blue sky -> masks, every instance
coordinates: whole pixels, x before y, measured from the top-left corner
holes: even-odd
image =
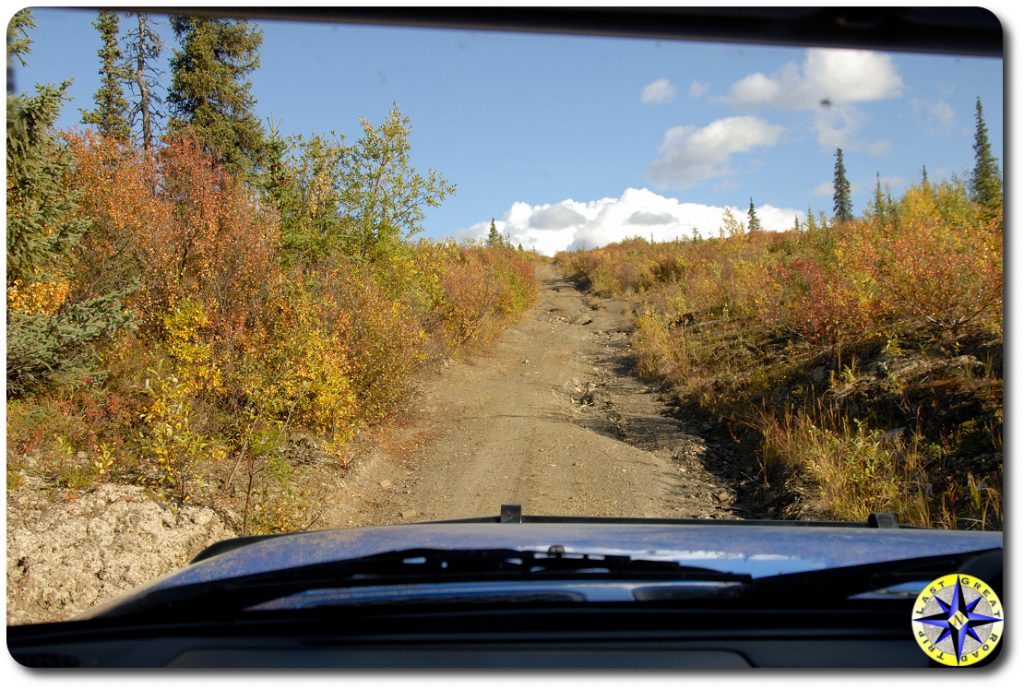
[[[262,66],[252,76],[259,117],[279,120],[284,133],[335,132],[357,137],[359,116],[378,122],[394,102],[413,120],[413,164],[437,169],[458,186],[457,194],[426,216],[428,237],[479,234],[493,216],[516,239],[545,250],[596,244],[634,234],[668,237],[694,227],[703,234],[714,233],[724,206],[745,209],[752,196],[766,225],[792,226],[793,215],[808,208],[830,211],[834,147],[842,145],[858,210],[865,205],[877,172],[897,190],[918,178],[923,163],[933,178],[968,172],[972,163],[974,101],[981,96],[994,149],[1002,151],[1002,61],[989,59],[902,54],[840,53],[807,49],[494,33],[263,22]],[[89,107],[98,82],[98,40],[90,10],[37,9],[30,66],[14,73],[19,90],[33,83],[75,79],[60,125],[77,126],[80,108]],[[158,23],[170,55],[174,40],[165,20]]]

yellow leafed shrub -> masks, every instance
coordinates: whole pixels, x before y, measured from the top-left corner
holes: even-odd
[[[70,282],[64,279],[45,281],[37,281],[26,285],[20,280],[15,280],[7,289],[7,308],[12,312],[28,315],[40,314],[50,315],[56,312],[64,302],[70,291]]]

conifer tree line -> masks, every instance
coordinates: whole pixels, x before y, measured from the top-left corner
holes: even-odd
[[[1003,183],[998,161],[991,149],[980,96],[976,101],[974,149],[974,163],[968,184],[971,198],[980,207],[987,218],[991,219],[1001,214],[1003,202]],[[833,181],[833,221],[840,224],[854,219],[853,207],[851,199],[851,186],[848,179],[842,147],[835,150],[835,161]],[[873,196],[868,205],[868,214],[883,225],[894,220],[896,216],[896,203],[888,186],[883,190],[880,173],[876,172],[876,182]],[[921,186],[929,189],[929,180],[926,165],[921,166]],[[816,226],[812,211],[808,209],[807,227],[812,229]],[[749,212],[751,229],[755,220],[752,198]],[[798,219],[795,225],[798,230],[800,226]]]
[[[976,102],[974,149],[974,164],[967,184],[971,198],[982,209],[984,216],[990,219],[1001,214],[1003,201],[1003,183],[998,161],[992,151],[980,96]],[[842,148],[836,148],[834,155],[835,161],[833,175],[833,210],[832,221],[838,225],[855,219],[851,196],[852,192],[848,177]],[[876,171],[874,192],[868,203],[867,215],[883,226],[897,221],[898,205],[888,184],[883,187],[880,173]],[[794,218],[794,230],[799,231],[803,229],[813,230],[828,223],[823,213],[817,221],[812,210],[809,206],[805,223],[801,224],[798,217]],[[748,207],[746,228],[748,232],[759,232],[762,227],[751,196]],[[929,180],[926,165],[921,166],[921,186],[929,189]],[[492,242],[496,232],[492,221],[488,244]]]
[[[100,11],[94,24],[101,38],[99,75],[102,83],[94,96],[95,108],[83,113],[82,124],[94,125],[102,135],[128,139],[134,124],[138,141],[147,149],[153,147],[160,120],[167,116],[166,129],[172,135],[188,128],[218,160],[233,173],[247,173],[259,167],[263,160],[266,143],[263,128],[254,111],[256,103],[249,76],[259,65],[259,49],[262,44],[262,31],[251,22],[224,18],[178,16],[171,17],[170,25],[178,44],[171,58],[171,82],[165,99],[159,93],[161,70],[156,66],[165,46],[147,13],[137,12],[127,16],[128,28],[123,34],[120,30],[121,15],[111,11]],[[125,96],[126,87],[131,93],[131,103]],[[160,107],[166,101],[168,112]]]

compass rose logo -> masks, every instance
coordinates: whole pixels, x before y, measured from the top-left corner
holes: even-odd
[[[916,640],[924,652],[938,662],[951,666],[966,666],[979,662],[993,651],[1002,637],[1004,619],[1002,605],[992,588],[979,579],[963,574],[950,574],[933,581],[920,592],[913,609],[912,624]]]

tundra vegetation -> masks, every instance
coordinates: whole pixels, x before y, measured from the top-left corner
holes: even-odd
[[[904,523],[955,528],[998,528],[1002,526],[1003,270],[1002,181],[988,142],[980,101],[977,108],[976,165],[970,180],[929,181],[926,174],[897,199],[879,187],[863,215],[853,217],[841,151],[836,151],[835,216],[829,220],[809,212],[806,222],[784,232],[751,231],[727,211],[717,238],[651,244],[639,238],[593,250],[559,254],[557,262],[600,294],[627,295],[636,307],[631,349],[639,372],[672,388],[681,402],[722,420],[755,459],[749,500],[765,514],[862,520],[871,511],[894,511]]]
[[[439,205],[456,188],[433,170],[420,174],[409,162],[411,122],[395,107],[382,123],[361,122],[361,137],[352,143],[332,133],[285,137],[256,119],[247,74],[258,67],[259,29],[235,20],[177,18],[171,23],[177,38],[170,93],[160,97],[148,63],[163,47],[145,15],[133,15],[128,34],[120,35],[116,14],[99,13],[101,88],[80,129],[54,130],[67,84],[39,86],[35,94],[8,95],[7,166],[7,489],[26,483],[47,487],[59,498],[108,480],[148,486],[161,500],[213,505],[243,534],[309,527],[326,495],[296,477],[297,462],[309,460],[311,443],[317,458],[343,466],[359,438],[397,414],[419,372],[467,348],[484,344],[527,309],[536,296],[532,255],[502,246],[472,246],[419,239],[425,207]],[[8,29],[8,61],[30,59],[32,14],[22,11]],[[171,109],[164,135],[158,136],[161,101]]]

